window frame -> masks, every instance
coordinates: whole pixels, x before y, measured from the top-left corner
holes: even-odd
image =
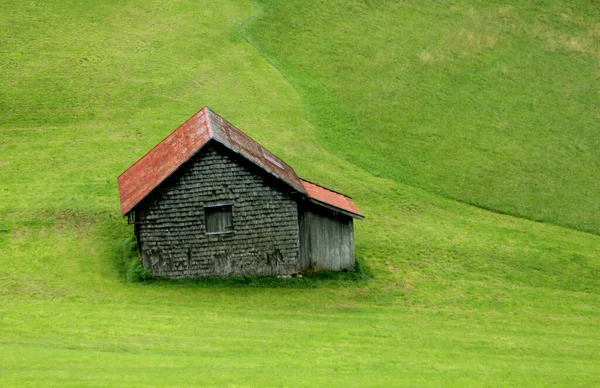
[[[219,203],[207,204],[203,206],[204,216],[204,223],[205,235],[211,236],[212,235],[229,235],[234,233],[233,203],[227,203]],[[207,209],[210,213],[210,210],[216,208],[224,208],[229,207],[231,218],[231,230],[217,231],[208,232],[208,222]]]

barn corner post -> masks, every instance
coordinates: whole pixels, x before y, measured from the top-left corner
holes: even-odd
[[[139,226],[137,222],[136,221],[136,213],[134,209],[127,214],[128,220],[128,224],[133,225],[134,235],[137,243],[137,247],[138,253],[141,258],[141,253],[142,247],[141,242],[139,236]]]
[[[362,217],[349,197],[299,178],[291,167],[205,106],[122,174],[118,177],[122,211],[133,225],[143,266],[155,276],[170,278],[216,276],[266,276],[294,274],[306,270],[351,270],[354,266],[353,219]]]

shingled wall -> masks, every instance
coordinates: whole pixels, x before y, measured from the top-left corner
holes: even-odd
[[[238,155],[212,141],[184,167],[135,208],[136,230],[140,244],[143,265],[155,275],[170,278],[247,275],[251,276],[292,274],[299,271],[299,235],[297,202],[290,189]],[[231,202],[233,215],[233,232],[228,234],[206,235],[204,206]]]

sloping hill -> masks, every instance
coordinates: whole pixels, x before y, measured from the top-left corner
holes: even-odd
[[[448,64],[438,63],[444,44],[420,50],[416,42],[430,42],[423,34],[445,36],[470,15],[496,14],[515,19],[515,28],[525,28],[518,5],[504,10],[480,3],[454,12],[443,5],[331,2],[289,8],[238,1],[207,3],[133,1],[92,4],[76,2],[4,2],[0,25],[0,111],[0,386],[292,385],[297,386],[331,385],[537,385],[592,386],[598,384],[600,236],[492,212],[464,204],[472,201],[510,213],[496,187],[507,177],[498,163],[511,153],[502,149],[489,160],[478,149],[455,161],[471,147],[454,138],[459,127],[470,143],[477,124],[492,125],[499,116],[481,114],[479,101],[469,120],[458,106],[476,88],[484,101],[505,104],[505,92],[469,84],[482,69],[469,63],[472,50]],[[368,218],[356,225],[357,253],[373,275],[368,281],[296,279],[273,287],[266,282],[226,283],[127,283],[123,275],[119,247],[132,231],[119,216],[116,176],[204,104],[213,108],[308,177],[350,194]],[[583,86],[578,80],[589,75],[589,52],[575,54],[559,45],[596,45],[593,31],[573,30],[583,42],[558,40],[546,66],[570,66],[573,94],[581,97],[568,119],[585,130],[572,137],[563,132],[562,107],[541,104],[554,136],[540,136],[532,120],[523,128],[509,124],[525,118],[523,111],[506,121],[523,147],[552,150],[565,144],[582,147],[581,158],[562,158],[574,182],[594,175],[594,143],[586,123],[597,120],[594,77]],[[579,186],[573,186],[573,206],[557,200],[567,193],[561,173],[557,181],[548,183],[555,193],[546,204],[530,201],[538,192],[521,183],[512,198],[521,209],[544,210],[553,224],[571,225],[575,208],[592,214],[573,227],[595,231],[598,213]],[[407,47],[391,45],[395,58],[406,56],[420,72],[404,71],[406,85],[425,85],[448,95],[438,102],[424,90],[402,97],[397,82],[384,82],[396,62],[361,60],[355,56],[358,41],[365,50],[399,34],[409,36]],[[569,16],[586,29],[599,21],[570,3],[553,2],[554,24]],[[379,99],[406,106],[426,106],[428,113],[410,108],[404,117],[368,101],[387,85],[393,98]],[[469,157],[482,177],[471,182],[483,195],[475,199],[466,191],[449,192],[450,183],[465,191],[461,179],[470,179]],[[435,68],[447,66],[471,80],[459,92]],[[427,133],[451,139],[446,151],[430,155]],[[542,171],[516,170],[518,182],[545,182]],[[478,144],[491,148],[500,138],[488,131],[479,133]],[[424,29],[418,20],[428,15],[445,15],[441,22]],[[393,20],[389,16],[413,19],[413,29]],[[373,123],[366,138],[356,120]],[[485,162],[492,172],[488,179],[477,166]],[[405,157],[414,159],[414,169],[397,161]],[[597,199],[596,182],[590,179],[590,196]],[[524,155],[526,164],[545,161]],[[309,45],[319,41],[325,45],[320,52]],[[398,136],[398,126],[415,136]],[[502,47],[504,34],[498,33],[497,47]],[[281,34],[277,46],[270,30]],[[513,35],[507,46],[521,42]],[[544,68],[539,58],[531,66]]]
[[[318,128],[318,143],[327,149],[372,172],[471,204],[501,212],[600,234],[600,135],[600,84],[599,80],[600,32],[598,4],[587,0],[544,3],[512,1],[426,3],[410,1],[277,1],[259,0],[259,15],[247,29],[248,38],[265,53],[302,92],[307,105],[308,117]]]

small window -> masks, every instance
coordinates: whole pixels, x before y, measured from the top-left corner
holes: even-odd
[[[206,224],[206,234],[216,234],[231,233],[233,232],[232,211],[232,205],[228,204],[223,205],[212,205],[204,207]]]

